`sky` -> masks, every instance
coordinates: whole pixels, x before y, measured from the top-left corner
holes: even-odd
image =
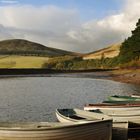
[[[11,39],[24,39],[40,43],[49,47],[57,48],[72,51],[85,53],[94,51],[108,46],[115,43],[119,43],[124,41],[127,37],[131,35],[131,31],[135,29],[136,23],[140,17],[140,0],[0,0],[0,40]]]

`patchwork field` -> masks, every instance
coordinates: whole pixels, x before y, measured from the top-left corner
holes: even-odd
[[[9,55],[3,56],[1,54],[0,59],[0,68],[42,68],[42,66],[44,63],[48,61],[48,57],[44,57],[28,56],[7,56]]]

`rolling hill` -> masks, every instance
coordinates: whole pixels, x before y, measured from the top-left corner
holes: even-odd
[[[17,55],[38,55],[49,56],[53,57],[54,56],[59,56],[70,55],[74,56],[79,54],[78,53],[67,51],[59,49],[47,47],[43,45],[33,42],[27,41],[28,40],[16,39],[10,39],[12,40],[8,40],[0,41],[0,54],[7,55],[5,54],[12,55],[10,54]]]
[[[120,51],[121,44],[119,43],[120,44],[115,44],[103,49],[93,52],[89,53],[84,55],[83,58],[84,60],[93,59],[102,59],[100,58],[104,56],[104,58],[112,58],[116,56],[118,56],[118,55]]]

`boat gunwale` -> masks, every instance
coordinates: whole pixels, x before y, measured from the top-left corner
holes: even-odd
[[[140,103],[138,104],[130,104],[132,103],[128,104],[130,103],[122,104],[110,104],[104,103],[106,104],[102,103],[104,104],[88,104],[83,107],[101,107],[108,108],[106,107],[113,108],[125,108],[123,107],[128,108],[133,107],[131,108],[136,107],[140,107]]]

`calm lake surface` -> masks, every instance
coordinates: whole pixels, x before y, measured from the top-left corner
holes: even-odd
[[[91,103],[96,103],[101,102],[107,98],[107,96],[116,94],[119,95],[127,95],[133,93],[140,93],[140,87],[134,85],[126,84],[121,83],[107,80],[101,80],[86,78],[79,78],[59,77],[30,77],[26,78],[10,78],[0,79],[0,121],[56,121],[55,112],[55,108],[83,108],[84,104]]]

